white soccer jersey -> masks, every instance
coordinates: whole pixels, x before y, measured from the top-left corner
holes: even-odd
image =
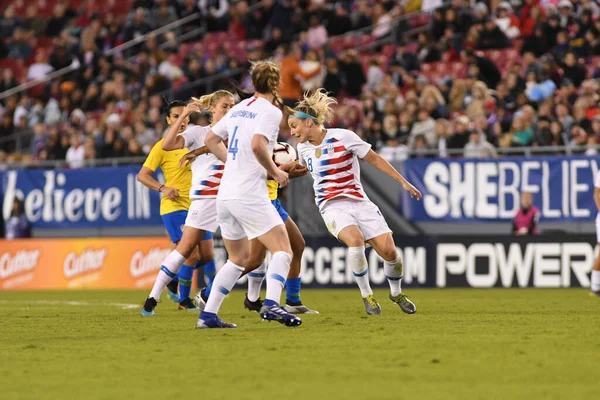
[[[266,184],[267,172],[260,164],[253,153],[251,146],[252,138],[256,133],[267,138],[269,150],[271,154],[278,136],[279,126],[282,116],[281,111],[264,98],[252,97],[237,104],[212,128],[213,132],[224,140],[228,140],[228,153],[218,197],[223,200],[268,199],[268,193]]]
[[[360,182],[360,168],[358,158],[364,158],[371,149],[371,145],[365,142],[352,131],[344,129],[328,129],[323,142],[319,145],[315,146],[308,142],[297,144],[300,164],[307,167],[314,180],[313,188],[314,188],[316,205],[322,210],[329,200],[340,197],[345,197],[360,200],[369,200]]]
[[[193,200],[204,198],[215,198],[218,193],[221,180],[223,174],[224,164],[214,154],[208,153],[197,157],[191,165],[192,173],[192,186],[190,192],[190,199]],[[185,147],[191,151],[195,150],[204,146],[206,138],[212,127],[208,126],[194,126],[179,134],[185,139]]]

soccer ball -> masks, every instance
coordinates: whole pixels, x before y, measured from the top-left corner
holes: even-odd
[[[279,142],[274,145],[273,152],[273,160],[276,165],[280,166],[297,160],[297,155],[295,150],[290,144],[283,142]]]

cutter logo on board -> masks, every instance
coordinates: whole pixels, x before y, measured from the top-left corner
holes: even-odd
[[[102,268],[108,251],[106,248],[96,250],[92,249],[86,249],[79,255],[74,252],[70,252],[66,257],[63,266],[63,271],[64,275],[67,279],[71,279],[81,275],[96,271]]]

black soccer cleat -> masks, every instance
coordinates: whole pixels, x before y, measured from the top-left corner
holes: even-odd
[[[199,311],[200,309],[194,304],[190,298],[188,298],[179,303],[178,309],[180,310],[195,311]]]
[[[254,311],[259,312],[264,304],[260,298],[257,300],[253,302],[248,299],[247,292],[246,294],[244,303],[244,307],[250,311]]]
[[[176,280],[172,280],[168,285],[167,283],[167,288],[169,297],[175,302],[180,302],[178,290],[178,281]]]
[[[152,297],[148,297],[145,302],[142,310],[141,311],[141,315],[144,316],[153,316],[154,314],[154,310],[157,305],[157,301],[153,298]]]

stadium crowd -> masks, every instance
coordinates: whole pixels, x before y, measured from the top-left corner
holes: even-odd
[[[421,1],[340,1],[336,2],[285,0],[239,1],[217,0],[136,0],[131,2],[46,0],[53,6],[48,19],[34,2],[24,6],[11,3],[2,10],[0,52],[0,92],[69,66],[77,67],[71,73],[0,100],[0,166],[20,161],[35,164],[35,160],[65,160],[71,168],[83,166],[86,159],[144,156],[166,130],[163,112],[166,97],[185,99],[211,89],[232,88],[233,80],[248,90],[247,77],[236,72],[247,69],[250,61],[273,56],[281,61],[283,84],[279,93],[290,104],[304,91],[323,87],[340,99],[333,126],[353,129],[389,160],[433,156],[496,157],[499,149],[542,146],[571,146],[574,152],[595,154],[600,132],[599,94],[600,60],[600,9],[594,0],[538,0],[484,1],[454,0],[431,12],[429,29],[411,30],[409,11],[420,8]],[[194,22],[142,42],[139,46],[107,56],[105,51],[193,13],[202,15]],[[336,40],[341,34],[372,25],[364,47],[356,49],[356,41]],[[176,39],[199,29],[203,34],[182,44]],[[185,85],[218,74],[211,84]],[[207,124],[205,115],[199,115],[195,123]]]

